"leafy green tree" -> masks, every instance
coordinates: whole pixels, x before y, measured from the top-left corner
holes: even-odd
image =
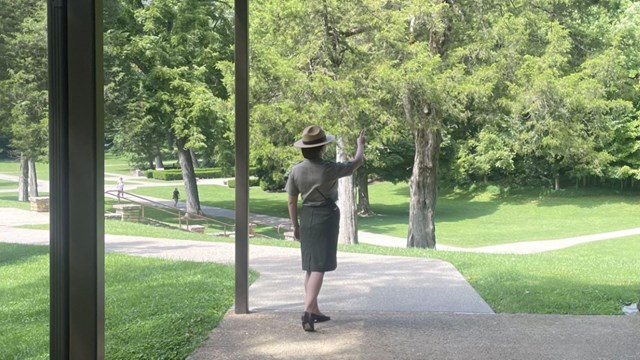
[[[109,66],[107,71],[106,92],[110,136],[118,150],[131,154],[140,161],[154,161],[168,142],[176,150],[181,168],[185,187],[188,213],[197,213],[201,212],[192,154],[206,148],[216,148],[218,143],[227,144],[221,141],[229,129],[224,116],[216,111],[218,101],[227,97],[218,63],[230,60],[232,39],[230,9],[224,2],[206,2],[195,0],[155,0],[151,2],[132,2],[121,1],[106,7],[119,15],[119,19],[109,20],[105,35],[106,62]]]
[[[47,154],[48,114],[47,67],[46,3],[39,2],[31,8],[33,12],[27,15],[18,26],[19,30],[11,34],[3,36],[7,68],[7,79],[2,81],[5,92],[3,100],[10,110],[9,117],[4,119],[8,126],[11,138],[10,145],[20,156],[20,177],[18,199],[22,201],[28,201],[29,196],[38,196],[37,183],[37,175],[35,171],[35,162]]]
[[[339,137],[336,153],[339,161],[346,160],[344,156],[353,152],[356,137],[360,128],[367,128],[375,118],[370,95],[366,92],[368,80],[366,75],[371,56],[367,53],[370,12],[366,1],[345,2],[337,1],[302,2],[288,0],[284,1],[260,1],[252,2],[251,52],[252,156],[262,183],[274,190],[283,187],[287,171],[300,156],[291,146],[306,125],[317,124]],[[351,179],[342,179],[341,186],[344,192],[340,195],[343,218],[341,228],[341,242],[350,243],[357,242],[354,223],[356,218],[355,207],[354,183],[344,184]]]
[[[11,104],[9,97],[9,91],[6,87],[5,80],[9,80],[9,69],[14,67],[13,63],[15,54],[11,51],[9,43],[14,36],[21,31],[22,25],[26,17],[32,17],[41,2],[33,0],[0,0],[0,125],[0,132],[7,129],[10,120]]]
[[[464,110],[468,95],[464,90],[464,69],[454,56],[449,56],[453,51],[457,35],[453,33],[455,16],[457,9],[448,1],[411,1],[386,5],[386,12],[381,17],[386,23],[377,44],[378,48],[386,54],[388,60],[381,63],[378,69],[380,80],[380,86],[397,95],[397,106],[403,110],[406,123],[412,133],[415,144],[415,151],[410,186],[409,228],[407,242],[408,247],[425,247],[434,248],[436,244],[434,215],[437,195],[438,165],[443,132],[459,119],[464,118]],[[464,31],[463,27],[456,31]]]
[[[627,181],[632,187],[635,180],[640,180],[640,34],[638,30],[640,26],[640,3],[634,2],[622,2],[616,15],[604,16],[601,22],[608,26],[607,30],[601,38],[605,45],[602,50],[587,59],[582,66],[582,72],[584,76],[594,80],[604,88],[606,99],[604,116],[607,116],[607,135],[602,141],[602,147],[608,151],[612,158],[604,172],[604,178],[609,178],[620,182],[622,188]]]
[[[534,176],[550,179],[556,189],[561,188],[560,179],[564,176],[578,180],[590,176],[604,177],[611,165],[616,163],[616,154],[612,153],[611,143],[620,120],[635,118],[622,114],[621,110],[627,107],[623,103],[629,99],[631,79],[628,75],[633,69],[625,59],[626,54],[637,52],[631,47],[623,48],[615,43],[626,42],[633,44],[633,32],[624,31],[630,24],[620,25],[617,19],[628,10],[618,2],[586,3],[569,6],[549,1],[542,1],[532,4],[519,15],[528,20],[529,49],[524,57],[516,58],[519,65],[515,80],[510,86],[510,100],[513,123],[520,128],[518,142],[518,152],[533,169],[538,169]]]

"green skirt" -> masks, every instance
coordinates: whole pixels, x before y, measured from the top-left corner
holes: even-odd
[[[334,271],[337,267],[337,262],[336,258],[339,229],[340,213],[339,209],[334,210],[329,206],[319,206],[315,207],[307,206],[303,206],[301,210],[300,219],[300,235],[302,262],[302,269],[306,271],[319,272]]]

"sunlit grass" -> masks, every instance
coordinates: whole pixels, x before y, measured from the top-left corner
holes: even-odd
[[[452,263],[491,306],[496,312],[583,314],[619,314],[623,302],[636,302],[640,294],[640,258],[636,255],[640,249],[640,237],[626,237],[576,246],[568,249],[533,255],[506,255],[463,253],[415,249],[388,248],[363,244],[354,246],[340,246],[340,251],[371,253],[375,254],[438,258]],[[638,195],[633,193],[619,193],[608,190],[554,192],[534,189],[515,190],[490,187],[488,188],[444,193],[439,200],[440,219],[437,223],[439,244],[446,243],[445,238],[460,239],[459,246],[474,246],[540,238],[547,239],[635,227]],[[394,226],[402,226],[403,209],[407,204],[408,189],[404,184],[395,185],[383,183],[371,186],[373,208],[381,214],[373,218],[360,219],[360,229],[391,234]],[[219,237],[116,221],[106,221],[106,232],[111,234],[205,241],[232,242],[231,238]],[[257,188],[252,188],[253,202],[264,202],[270,206],[261,205],[264,212],[274,213],[273,207],[286,195],[279,193],[265,193]],[[216,203],[230,202],[234,190],[219,186],[209,186],[204,193],[217,196]],[[262,245],[296,247],[298,243],[284,240],[251,239],[251,245]],[[385,222],[366,223],[386,217]],[[532,225],[528,224],[533,217],[537,222]],[[149,188],[151,193],[160,189]]]
[[[26,210],[30,208],[30,202],[22,202],[18,201],[18,196],[17,192],[4,192],[0,193],[0,208],[16,208]]]
[[[20,166],[19,161],[13,160],[0,160],[0,174],[10,175],[15,176],[19,176],[20,172]],[[36,170],[37,176],[39,180],[49,180],[49,164],[45,162],[36,162]]]
[[[580,245],[557,251],[527,255],[486,254],[440,251],[420,249],[385,248],[371,245],[341,246],[339,250],[344,251],[403,256],[435,258],[450,262],[457,268],[495,312],[502,313],[575,314],[591,314],[610,315],[621,314],[622,306],[628,302],[635,303],[640,299],[640,250],[640,236],[602,241]]]
[[[622,193],[612,190],[568,190],[556,192],[538,189],[511,190],[492,187],[473,191],[443,193],[438,200],[436,212],[436,236],[439,244],[472,247],[524,241],[556,239],[640,227],[640,219],[636,215],[640,205],[640,193]],[[359,218],[358,225],[359,230],[405,238],[408,231],[409,189],[407,184],[393,184],[384,182],[374,184],[369,187],[370,200],[375,216]],[[288,218],[285,193],[269,193],[253,186],[250,190],[250,212]],[[210,185],[199,187],[202,205],[231,209],[235,207],[235,190],[221,186]],[[169,199],[165,189],[150,187],[135,190],[137,194]]]
[[[234,302],[234,271],[232,266],[204,263],[152,259],[107,253],[105,267],[105,310],[106,326],[105,339],[107,359],[183,359],[195,350],[219,322]],[[0,243],[0,307],[0,359],[48,359],[49,285],[49,260],[47,247],[9,244]],[[251,281],[255,280],[257,273],[251,273]]]
[[[0,179],[0,190],[16,190],[17,192],[18,184],[18,183],[13,181],[9,181]]]
[[[267,192],[263,191],[258,187],[251,187],[249,193],[251,213],[269,215],[288,219],[287,200],[287,195],[283,192]],[[224,186],[216,185],[200,185],[198,188],[201,205],[229,209],[235,209],[235,189]],[[140,195],[160,198],[169,199],[171,194],[165,187],[145,187],[136,189],[133,192]],[[184,198],[184,189],[180,187],[181,194]]]

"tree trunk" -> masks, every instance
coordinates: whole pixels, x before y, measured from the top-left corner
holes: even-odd
[[[29,179],[28,160],[24,154],[20,154],[20,167],[18,189],[18,201],[26,202],[29,201],[29,193],[28,189],[29,185],[28,180]]]
[[[358,244],[357,223],[355,200],[355,192],[353,176],[348,176],[339,179],[338,186],[338,202],[340,210],[340,230],[338,240],[339,243],[344,244]],[[343,138],[337,139],[336,157],[339,162],[348,160],[345,153],[343,143]]]
[[[358,196],[357,210],[357,214],[363,216],[370,216],[375,215],[371,208],[369,200],[368,185],[368,174],[363,166],[358,169],[356,173],[356,177]]]
[[[410,181],[410,202],[409,225],[407,241],[407,247],[432,248],[436,246],[435,223],[434,219],[437,194],[437,178],[440,141],[440,135],[437,129],[430,127],[418,127],[414,132],[416,149],[412,174]]]
[[[37,174],[36,169],[35,162],[33,159],[29,159],[28,162],[28,166],[29,188],[29,197],[38,197],[39,195],[37,181]]]
[[[155,158],[155,169],[158,170],[163,170],[164,168],[163,161],[161,155],[156,155]]]
[[[556,173],[554,177],[554,189],[557,190],[555,191],[560,190],[560,177],[558,173]]]
[[[184,148],[184,140],[177,140],[176,144],[178,151],[178,155],[180,166],[182,171],[183,181],[185,189],[186,207],[186,212],[189,214],[201,214],[202,212],[200,204],[195,172],[189,150]]]
[[[189,150],[190,155],[194,169],[200,167],[196,154],[192,151],[194,150]]]

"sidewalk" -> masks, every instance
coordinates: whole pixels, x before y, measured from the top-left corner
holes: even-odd
[[[315,333],[305,333],[301,328],[299,319],[302,306],[302,273],[298,268],[298,249],[252,246],[250,265],[262,275],[250,289],[250,315],[236,315],[230,312],[199,349],[190,356],[191,360],[220,359],[480,359],[519,359],[523,360],[554,359],[640,359],[640,344],[637,338],[640,316],[586,316],[494,314],[448,262],[340,253],[339,270],[328,274],[320,299],[322,310],[333,317],[330,322],[319,324]],[[106,251],[142,256],[233,263],[233,244],[106,236]],[[0,241],[48,244],[48,231],[10,228],[1,226]]]
[[[444,245],[437,244],[437,250],[449,251],[502,254],[530,254],[557,250],[585,243],[629,236],[640,235],[640,228],[631,229],[597,234],[586,235],[563,239],[532,241],[512,243],[488,246],[467,248]],[[397,237],[360,231],[358,231],[358,242],[363,243],[381,246],[406,248],[406,239]],[[276,227],[280,225],[289,225],[291,220],[284,218],[272,217],[265,215],[249,214],[250,222]],[[202,211],[207,215],[235,219],[235,211],[207,206],[202,206]],[[150,197],[145,198],[169,206],[173,206],[173,201]],[[184,208],[184,203],[179,203],[179,208]]]
[[[250,266],[260,272],[260,277],[250,288],[249,302],[251,314],[239,315],[229,312],[200,348],[190,356],[189,360],[264,359],[437,359],[512,359],[517,360],[562,359],[578,360],[615,359],[640,359],[640,343],[637,335],[640,328],[640,316],[588,316],[495,314],[451,264],[440,260],[339,253],[337,271],[328,273],[320,298],[321,309],[332,317],[331,321],[317,325],[315,333],[305,333],[300,326],[303,274],[299,267],[299,249],[263,246],[250,246]],[[106,251],[142,256],[216,262],[232,264],[234,260],[234,244],[106,235]],[[48,245],[48,231],[16,228],[11,226],[23,222],[44,221],[46,215],[13,209],[0,209],[0,241]]]
[[[580,360],[629,360],[640,359],[640,347],[637,336],[640,320],[639,316],[577,316],[508,314],[490,315],[414,312],[387,312],[359,311],[332,313],[332,321],[318,325],[316,333],[305,333],[299,323],[300,313],[265,312],[246,315],[227,314],[222,322],[211,334],[203,346],[187,359],[191,360],[320,359],[379,360]]]
[[[513,243],[471,248],[464,248],[438,244],[436,249],[447,251],[504,254],[529,254],[557,250],[589,242],[604,240],[635,235],[640,235],[640,228],[635,228],[612,232],[580,236],[564,239],[556,239]],[[182,185],[182,181],[166,182],[160,183],[150,182],[145,178],[132,175],[125,175],[105,172],[105,180],[116,181],[120,177],[124,177],[127,191],[142,187],[150,186],[154,187],[159,186],[173,187]],[[406,247],[406,239],[397,237],[358,231],[358,242],[363,243],[391,247]],[[280,218],[257,214],[250,214],[250,222],[276,227],[290,224],[290,220],[286,218]],[[213,207],[203,206],[202,209],[207,215],[235,219],[235,211]],[[199,183],[205,185],[224,185],[227,179],[200,179]],[[159,198],[147,197],[148,199],[168,206],[173,207],[173,201]],[[49,181],[38,181],[39,191],[49,192]],[[0,174],[0,180],[18,181],[18,176]],[[115,185],[105,184],[105,191],[115,189]],[[8,189],[0,192],[15,192],[15,190]],[[184,203],[180,202],[178,206],[184,209]]]

